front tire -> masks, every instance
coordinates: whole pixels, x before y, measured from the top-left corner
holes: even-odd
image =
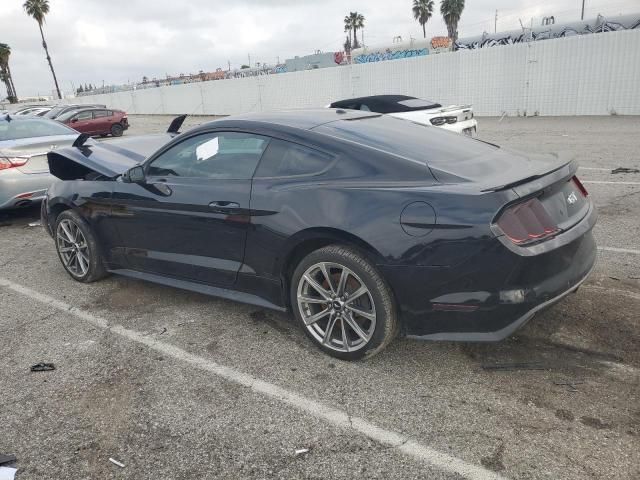
[[[89,283],[101,279],[107,275],[97,242],[88,224],[82,217],[72,210],[65,210],[57,217],[54,234],[56,249],[61,262],[67,272],[74,280],[85,283]]]
[[[398,323],[395,306],[390,289],[372,263],[355,250],[341,245],[330,245],[313,252],[303,259],[294,271],[290,288],[291,304],[296,318],[306,334],[318,347],[331,356],[345,360],[354,360],[372,356],[384,349],[398,333]]]

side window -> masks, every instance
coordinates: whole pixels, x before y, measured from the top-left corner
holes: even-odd
[[[85,112],[81,112],[76,115],[75,118],[80,121],[84,120],[88,120],[92,119],[92,111],[83,111]]]
[[[93,118],[98,118],[110,116],[108,114],[108,111],[104,110],[96,110],[94,111],[93,112]]]
[[[365,104],[361,104],[360,106],[360,110],[363,111],[371,112],[371,109]]]
[[[146,173],[150,176],[173,176],[197,178],[236,179],[251,179],[256,167],[269,141],[267,137],[251,134],[235,132],[217,132],[197,135],[189,138],[175,145],[151,162]]]
[[[267,148],[256,173],[255,177],[282,177],[306,175],[313,175],[319,173],[327,167],[332,160],[332,157],[313,149],[289,142],[275,139],[273,139]]]

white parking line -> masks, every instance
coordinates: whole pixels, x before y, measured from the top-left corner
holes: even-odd
[[[607,251],[619,253],[624,253],[631,254],[640,255],[640,250],[630,249],[621,248],[609,247],[600,247],[599,245],[598,249],[603,251]]]
[[[599,181],[579,180],[584,184],[606,184],[627,185],[640,185],[640,182],[615,181]]]
[[[274,398],[286,404],[343,429],[352,429],[379,443],[390,446],[403,453],[444,472],[459,475],[470,480],[506,480],[502,476],[481,466],[471,464],[459,458],[424,445],[403,434],[379,427],[359,417],[352,417],[346,412],[321,403],[234,369],[193,354],[175,346],[157,341],[142,334],[119,325],[109,325],[108,321],[93,314],[9,280],[0,277],[0,286],[77,317],[100,329],[104,329],[127,339],[211,373],[231,382],[242,385],[269,397]]]
[[[591,167],[585,167],[579,166],[579,170],[586,170],[601,171],[605,171],[609,172],[614,169],[613,168],[609,168]]]

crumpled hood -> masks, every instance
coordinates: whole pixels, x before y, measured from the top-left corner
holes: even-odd
[[[84,178],[88,173],[95,172],[106,177],[115,178],[134,166],[143,162],[154,152],[173,138],[176,134],[164,133],[160,134],[131,137],[120,140],[98,142],[90,140],[80,147],[69,147],[49,152],[48,157],[49,169],[52,175],[62,180],[72,180]]]

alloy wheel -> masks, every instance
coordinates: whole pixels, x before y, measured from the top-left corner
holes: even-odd
[[[78,225],[68,219],[64,219],[59,222],[56,233],[56,240],[59,254],[66,269],[73,275],[77,277],[84,277],[87,273],[90,265],[88,244],[84,235]]]
[[[298,307],[306,328],[317,341],[329,348],[341,352],[353,352],[366,346],[373,336],[376,325],[376,313],[374,301],[370,291],[361,279],[351,269],[336,263],[322,262],[313,265],[307,269],[300,279],[297,291]]]

